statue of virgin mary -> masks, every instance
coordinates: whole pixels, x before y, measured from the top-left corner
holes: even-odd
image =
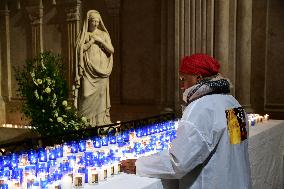
[[[87,12],[87,16],[84,21],[83,28],[77,39],[76,46],[76,66],[74,94],[75,98],[74,102],[76,107],[78,108],[79,115],[86,117],[93,126],[111,124],[110,113],[110,106],[109,79],[113,66],[113,57],[114,49],[108,32],[103,22],[99,12],[95,10],[91,10]]]

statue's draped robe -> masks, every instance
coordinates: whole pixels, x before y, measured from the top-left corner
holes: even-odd
[[[83,73],[81,77],[81,86],[79,92],[79,99],[78,104],[79,114],[88,118],[93,125],[102,125],[111,123],[109,111],[110,109],[109,81],[109,76],[112,70],[113,64],[112,54],[108,54],[103,48],[102,46],[95,43],[86,49],[86,43],[81,46],[80,56],[83,56],[83,61],[81,66],[83,70]],[[100,31],[97,35],[109,44],[111,43],[109,35],[105,31]],[[88,32],[86,38],[87,43],[90,39],[90,35],[93,35]]]

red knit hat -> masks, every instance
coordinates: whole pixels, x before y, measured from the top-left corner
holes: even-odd
[[[189,74],[200,75],[204,77],[209,77],[217,74],[219,70],[220,66],[220,65],[217,60],[216,60],[212,57],[206,54],[194,54],[192,55],[183,57],[181,63],[179,71],[180,73]]]

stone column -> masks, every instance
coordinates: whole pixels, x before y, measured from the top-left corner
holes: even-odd
[[[0,51],[0,84],[1,82],[0,91],[0,124],[5,123],[6,119],[5,101],[9,101],[11,97],[12,92],[11,89],[11,74],[10,53],[10,39],[9,12],[8,8],[7,1],[5,1],[0,10],[0,40],[1,44]]]
[[[221,72],[226,75],[227,75],[228,70],[228,66],[229,46],[229,1],[227,0],[217,0],[219,1],[215,1],[215,42],[214,46],[215,54],[214,52],[215,57],[219,62],[220,60],[221,68]]]
[[[111,21],[110,25],[111,27],[107,30],[110,32],[112,43],[114,47],[114,63],[112,72],[110,78],[110,90],[111,102],[114,103],[120,103],[121,93],[121,74],[120,53],[120,7],[121,3],[120,0],[105,0],[108,10],[108,12],[111,17]]]
[[[183,47],[183,42],[184,36],[180,36],[185,33],[182,31],[180,31],[184,29],[184,20],[181,14],[181,13],[183,9],[184,1],[180,0],[175,0],[174,9],[175,25],[175,29],[174,33],[175,39],[174,48],[175,46],[174,57],[174,92],[174,100],[175,98],[174,105],[175,111],[179,117],[179,115],[181,115],[180,99],[179,80],[178,72],[179,68],[180,57],[182,56],[183,52],[184,49],[180,48]]]
[[[231,90],[231,94],[235,96],[236,86],[235,87],[236,81],[236,49],[237,51],[236,45],[237,37],[236,39],[237,33],[236,21],[237,19],[237,0],[230,0],[230,8],[229,27],[229,49],[228,68],[227,77],[229,78],[232,83],[234,87]]]
[[[42,21],[43,13],[43,7],[42,0],[39,0],[37,6],[31,6],[26,8],[31,22],[32,30],[32,56],[36,56],[38,54],[43,52],[43,25]]]
[[[160,65],[159,67],[160,71],[160,79],[159,83],[160,91],[160,97],[158,98],[161,109],[165,112],[167,112],[174,109],[174,99],[173,97],[176,91],[174,87],[174,80],[175,74],[173,71],[175,66],[174,61],[174,51],[175,47],[174,42],[175,44],[174,35],[174,28],[173,26],[175,22],[173,15],[174,13],[174,1],[161,1],[161,26],[160,30],[161,36],[161,46]],[[186,51],[189,51],[189,45],[185,46]],[[190,36],[184,36],[188,39]],[[185,26],[188,30],[190,28]]]
[[[206,49],[206,53],[212,56],[213,56],[214,46],[214,14],[214,9],[215,5],[214,4],[214,0],[207,0],[206,7]]]
[[[252,0],[238,0],[237,3],[237,45],[237,75],[236,90],[237,88],[236,94],[238,99],[243,106],[250,112],[251,106],[251,41],[252,19]]]
[[[80,18],[81,6],[81,2],[80,0],[76,0],[74,1],[68,2],[67,7],[68,8],[65,8],[66,15],[66,19],[67,27],[66,25],[67,52],[66,50],[67,54],[66,62],[68,71],[67,74],[68,87],[70,91],[69,93],[71,97],[72,92],[71,92],[75,74],[75,49],[77,37],[80,31]]]

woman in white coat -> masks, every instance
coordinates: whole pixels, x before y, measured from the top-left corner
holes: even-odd
[[[179,179],[179,188],[202,189],[247,189],[251,188],[250,168],[248,154],[248,128],[246,122],[246,115],[244,110],[234,97],[229,94],[230,90],[230,82],[218,73],[220,65],[215,59],[205,54],[194,54],[194,55],[183,57],[180,68],[180,77],[184,91],[183,98],[186,104],[184,111],[177,130],[177,137],[172,143],[170,149],[147,157],[141,157],[137,161],[129,160],[122,162],[123,165],[127,164],[129,168],[126,172],[133,172],[136,164],[136,174],[142,176],[169,179]]]

